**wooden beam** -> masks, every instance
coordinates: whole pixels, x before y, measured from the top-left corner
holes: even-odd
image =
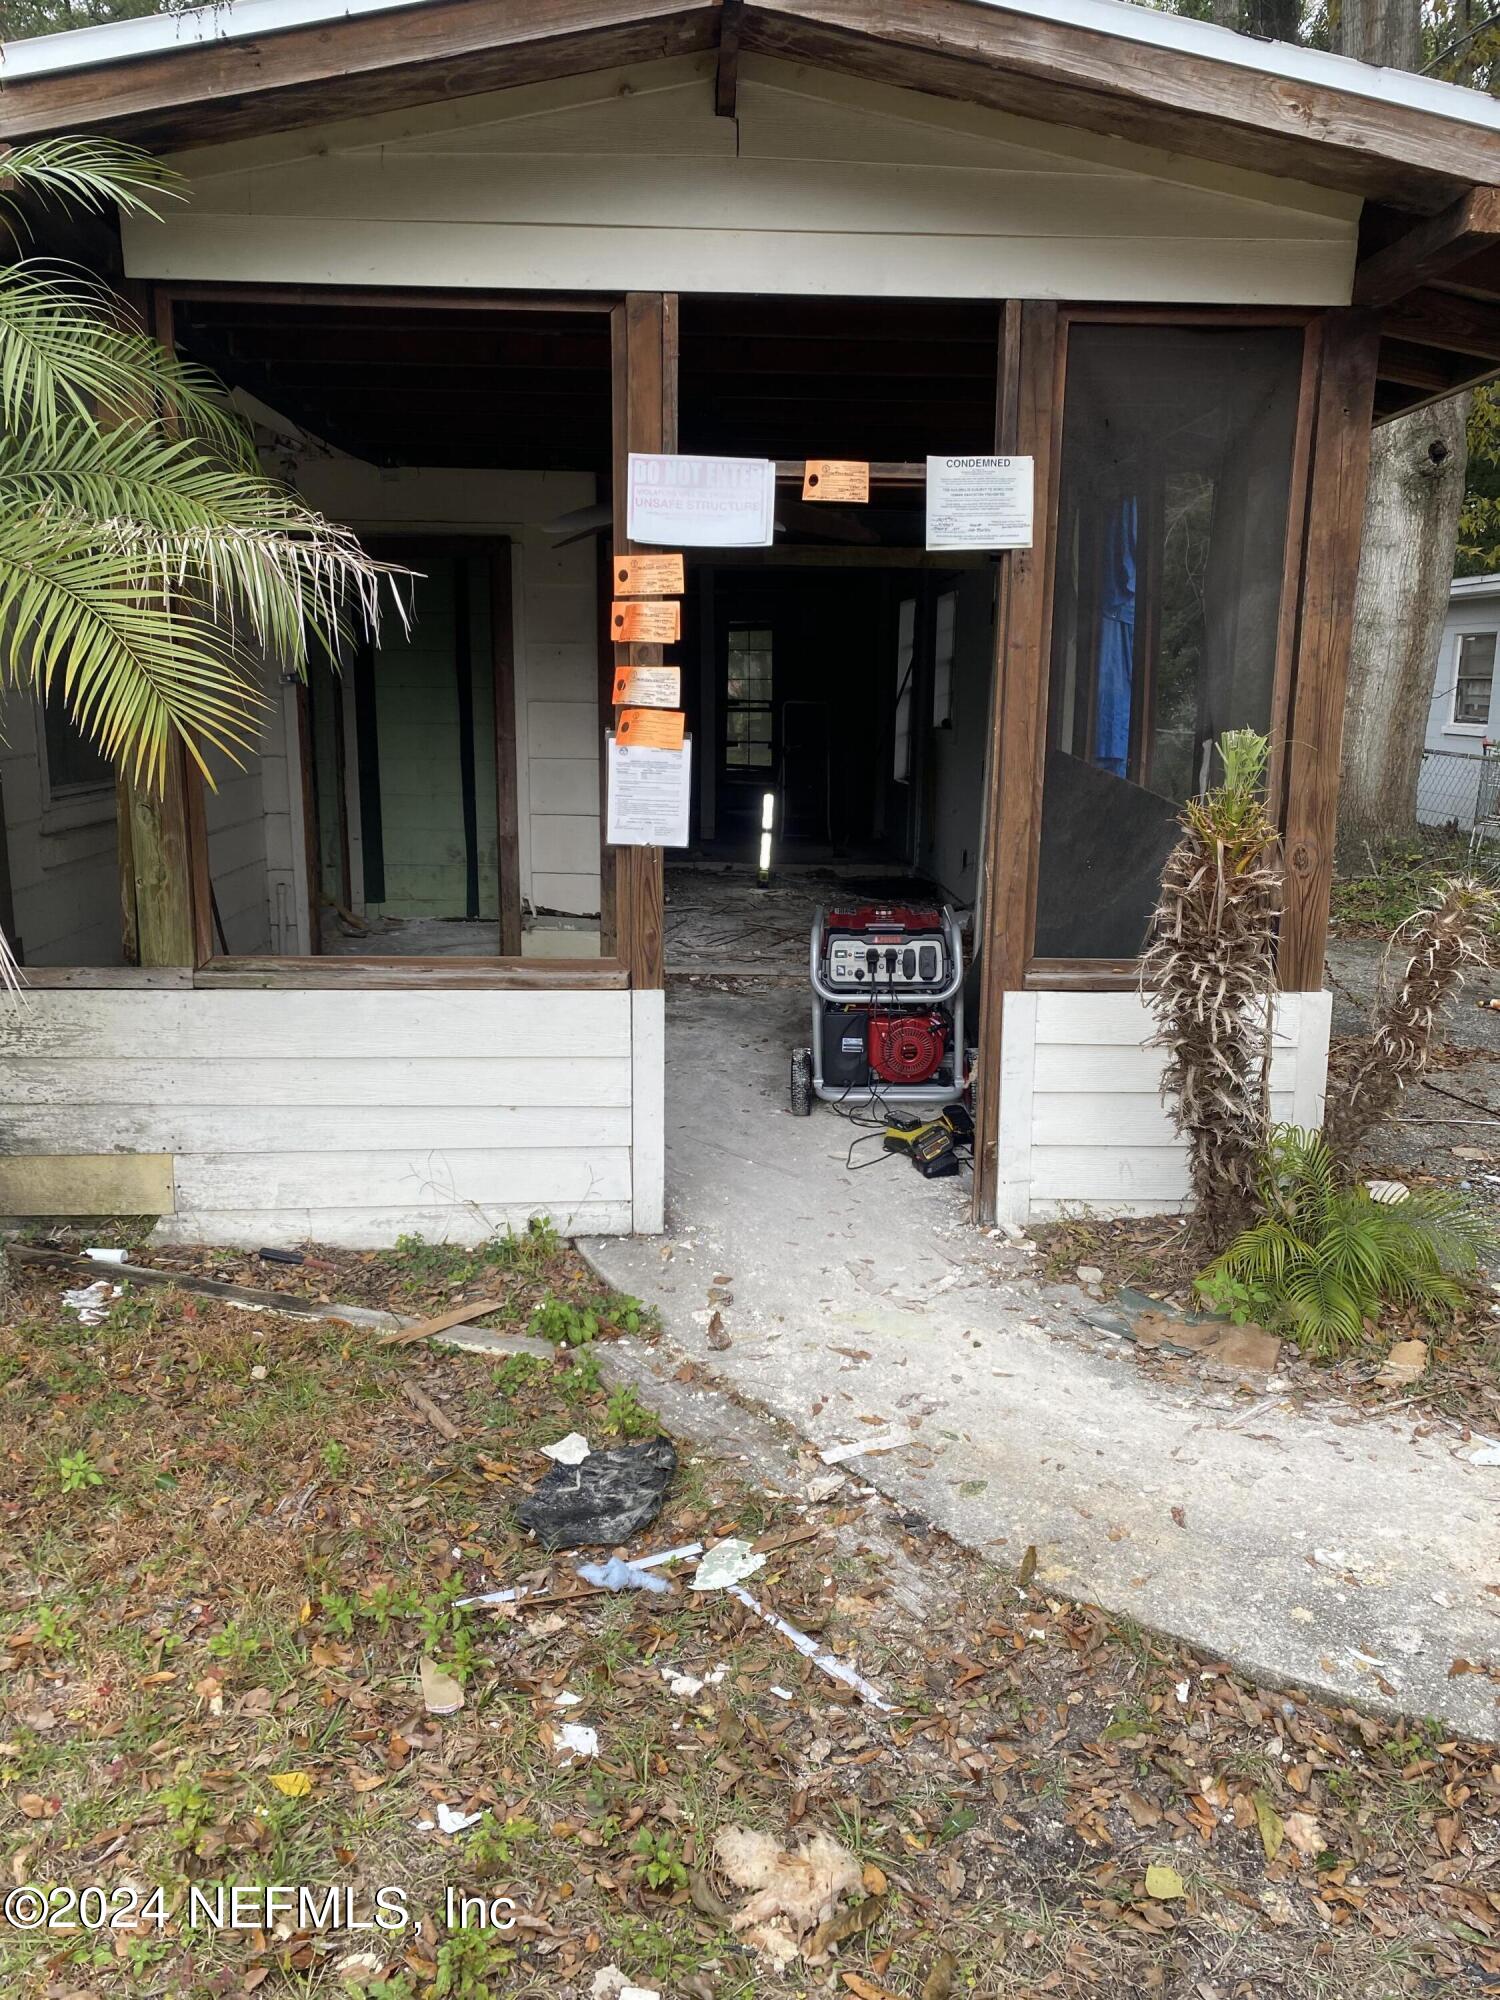
[[[1500,298],[1478,299],[1461,292],[1425,287],[1412,292],[1386,308],[1382,315],[1382,335],[1451,353],[1464,354],[1500,363]]]
[[[1356,308],[1330,310],[1322,328],[1321,365],[1314,419],[1299,598],[1284,811],[1286,878],[1280,945],[1280,981],[1286,991],[1321,989],[1331,893],[1345,694],[1362,531],[1378,353],[1378,315]]]
[[[1451,271],[1468,257],[1500,241],[1500,186],[1474,187],[1447,208],[1407,231],[1402,237],[1364,260],[1356,269],[1353,296],[1356,306],[1386,306]]]
[[[613,505],[617,550],[635,547],[622,533],[627,517],[628,453],[670,451],[676,447],[678,352],[676,296],[657,293],[630,293],[614,318],[614,406]],[[621,847],[606,850],[613,867],[613,949],[630,968],[633,986],[647,990],[664,986],[664,901],[663,856],[661,848]],[[632,645],[615,648],[616,663],[633,666],[661,664],[661,646]],[[607,799],[601,801],[601,845]]]
[[[0,96],[0,138],[22,141],[51,132],[100,128],[158,147],[210,144],[429,101],[440,101],[714,47],[719,27],[716,0],[427,0],[427,4],[316,22],[255,37],[215,37],[124,62],[39,76],[8,76]]]
[[[1294,177],[1386,200],[1419,213],[1436,212],[1478,181],[1500,182],[1500,133],[1472,123],[1183,51],[1172,52],[1089,27],[960,0],[748,0],[744,33],[745,49],[850,72],[881,82],[1011,111],[1265,173]]]
[[[721,0],[715,87],[715,111],[717,116],[732,119],[737,116],[738,70],[745,0]]]
[[[1050,642],[1057,476],[1061,434],[1064,333],[1055,303],[1007,301],[1002,336],[996,449],[1035,458],[1034,544],[1003,554],[996,623],[997,649],[982,847],[984,859],[980,937],[979,1107],[973,1205],[978,1221],[994,1220],[997,1184],[1001,1047],[1005,994],[1023,990],[1034,943]]]

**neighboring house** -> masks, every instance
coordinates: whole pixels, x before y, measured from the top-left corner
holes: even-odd
[[[37,238],[111,271],[162,337],[230,382],[275,469],[420,574],[417,623],[297,687],[266,662],[269,720],[259,753],[207,794],[183,761],[159,807],[133,798],[112,832],[103,776],[53,723],[12,701],[2,770],[12,909],[35,989],[25,1013],[0,1020],[0,1208],[149,1212],[190,1240],[385,1242],[403,1230],[475,1237],[544,1209],[570,1230],[662,1227],[665,934],[662,851],[601,842],[601,761],[615,669],[659,654],[610,642],[628,453],[677,452],[775,462],[774,543],[688,550],[678,663],[694,761],[689,844],[702,862],[751,864],[767,816],[783,863],[846,863],[880,884],[920,877],[974,907],[979,966],[976,1214],[1027,1219],[1072,1204],[1141,1213],[1185,1198],[1184,1155],[1163,1114],[1134,963],[1179,809],[1211,774],[1214,739],[1235,725],[1268,731],[1289,863],[1273,1088],[1279,1113],[1314,1123],[1324,1088],[1329,1010],[1322,979],[1346,665],[1371,425],[1500,366],[1500,104],[1480,94],[1103,0],[240,0],[11,45],[0,75],[0,142],[88,129],[131,138],[171,157],[192,187],[166,218]],[[996,453],[1035,461],[1033,538],[1017,552],[926,546],[926,460]],[[805,459],[867,461],[868,504],[803,503]],[[764,1131],[734,1140],[770,1161],[781,1141],[772,1104]]]
[[[1418,818],[1423,824],[1473,829],[1480,792],[1480,774],[1486,745],[1500,742],[1500,701],[1496,685],[1497,649],[1500,645],[1500,573],[1455,579],[1438,652],[1418,792]]]

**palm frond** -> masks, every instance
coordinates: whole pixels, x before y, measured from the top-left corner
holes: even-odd
[[[70,266],[32,258],[0,271],[0,426],[12,432],[28,431],[47,440],[80,418],[164,419],[249,471],[256,465],[252,435],[209,372],[175,358],[134,324],[123,302],[103,283]]]
[[[170,601],[143,599],[136,577],[113,550],[96,548],[88,529],[33,517],[10,519],[0,535],[0,681],[30,684],[43,695],[57,685],[77,726],[116,762],[132,762],[138,775],[159,788],[170,738],[179,733],[206,776],[205,747],[235,757],[253,741],[255,720],[265,704],[227,622],[213,622]]]
[[[9,150],[0,162],[5,207],[13,207],[16,194],[62,200],[97,211],[116,206],[129,213],[157,215],[159,197],[182,198],[186,190],[182,177],[160,160],[128,143],[101,137],[64,135],[40,140]]]
[[[262,475],[214,461],[193,441],[169,436],[152,426],[122,426],[107,431],[77,418],[47,438],[0,435],[0,532],[9,519],[31,517],[86,528],[97,553],[115,555],[121,573],[146,599],[187,598],[212,615],[243,624],[257,645],[295,669],[305,666],[309,636],[334,656],[350,620],[378,631],[382,583],[404,623],[408,614],[397,583],[407,573],[366,555],[351,530],[309,509],[295,493]]]

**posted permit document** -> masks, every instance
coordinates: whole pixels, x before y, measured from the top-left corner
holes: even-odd
[[[613,845],[684,847],[689,844],[691,737],[685,740],[682,749],[663,749],[620,744],[611,732],[607,740],[607,841]]]

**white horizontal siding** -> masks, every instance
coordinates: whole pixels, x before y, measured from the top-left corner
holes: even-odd
[[[1329,304],[1348,301],[1359,203],[1351,197],[754,55],[741,60],[737,119],[714,116],[713,57],[687,57],[193,151],[180,162],[193,181],[193,201],[162,223],[125,219],[126,269],[134,276],[293,282],[915,296],[1009,296]]]
[[[1186,1151],[1160,1099],[1164,1052],[1147,1045],[1155,1023],[1138,994],[1128,993],[1007,993],[1002,1044],[998,1210],[1002,1219],[1025,1222],[1084,1207],[1106,1214],[1145,1214],[1180,1208],[1190,1195]],[[1326,993],[1284,994],[1277,999],[1271,1072],[1271,1112],[1276,1121],[1315,1126],[1322,1119],[1331,1001]]]
[[[23,1009],[0,1013],[0,1156],[160,1153],[172,1157],[176,1211],[160,1227],[176,1241],[280,1244],[308,1238],[358,1247],[391,1242],[401,1232],[466,1242],[545,1212],[566,1232],[629,1230],[637,1194],[633,1155],[643,1150],[646,1206],[660,1182],[659,1060],[652,1065],[645,1102],[634,1102],[632,995],[627,991],[146,991],[37,991]]]

